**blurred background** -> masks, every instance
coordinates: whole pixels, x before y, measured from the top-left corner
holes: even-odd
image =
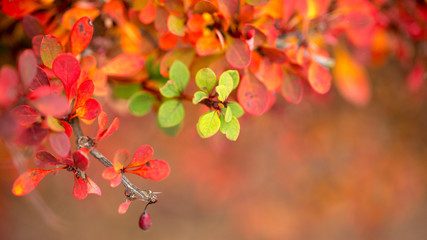
[[[154,224],[149,231],[143,232],[138,226],[138,220],[145,206],[144,202],[133,202],[125,215],[118,215],[117,208],[124,199],[122,186],[112,189],[100,176],[104,167],[93,158],[88,173],[102,189],[102,197],[90,195],[84,200],[77,200],[72,195],[73,180],[71,174],[64,172],[47,176],[32,194],[22,197],[13,196],[10,188],[19,174],[3,141],[0,144],[0,239],[259,239],[326,239],[330,240],[383,239],[427,239],[426,163],[427,157],[427,109],[425,85],[417,94],[409,94],[405,89],[406,73],[397,62],[390,60],[384,66],[369,70],[372,87],[372,99],[366,107],[358,108],[343,100],[333,86],[327,95],[321,96],[306,88],[302,102],[298,105],[288,104],[279,95],[276,105],[261,117],[245,115],[241,121],[241,133],[237,142],[229,142],[221,133],[205,141],[198,136],[195,125],[203,109],[187,103],[184,127],[176,137],[168,137],[155,127],[155,113],[139,118],[126,113],[124,103],[102,100],[109,117],[119,116],[121,122],[119,131],[99,144],[99,150],[111,159],[116,149],[127,148],[132,154],[140,145],[149,144],[155,149],[154,158],[166,160],[173,170],[166,180],[154,182],[135,176],[128,177],[142,188],[159,192],[159,202],[147,208]],[[96,125],[83,127],[88,136],[95,135]],[[30,167],[34,166],[32,161],[23,160]],[[19,152],[18,157],[25,158],[25,153]]]

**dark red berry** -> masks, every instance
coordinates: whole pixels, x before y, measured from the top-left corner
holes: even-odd
[[[139,225],[141,229],[146,230],[148,230],[151,226],[152,224],[150,215],[145,211],[144,211],[140,217],[139,221]]]

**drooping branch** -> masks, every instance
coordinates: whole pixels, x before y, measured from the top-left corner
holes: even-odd
[[[85,136],[80,126],[79,119],[74,117],[70,122],[71,126],[72,126],[76,141],[77,149],[84,147],[91,149],[90,154],[106,167],[112,167],[113,165],[111,161],[107,159],[104,155],[95,148],[95,144],[89,136]],[[125,187],[127,199],[134,200],[138,199],[146,201],[150,203],[153,203],[157,201],[157,196],[150,190],[143,190],[134,185],[123,173],[121,183]]]

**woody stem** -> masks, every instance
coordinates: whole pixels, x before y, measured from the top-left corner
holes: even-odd
[[[95,148],[95,144],[89,136],[85,136],[80,126],[79,120],[78,118],[74,118],[70,120],[70,122],[75,136],[77,149],[84,147],[91,149],[90,154],[106,167],[112,167],[113,165],[111,161]],[[121,182],[132,199],[140,199],[149,202],[149,203],[157,201],[157,196],[150,190],[143,190],[134,185],[123,173]]]

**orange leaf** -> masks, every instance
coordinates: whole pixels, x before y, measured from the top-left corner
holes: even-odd
[[[116,117],[108,128],[109,129],[105,129],[107,124],[107,116],[105,112],[101,112],[99,116],[98,121],[99,126],[96,139],[96,142],[98,142],[104,138],[105,138],[111,135],[112,134],[118,129],[119,125],[119,119]]]
[[[135,54],[121,54],[112,59],[104,66],[102,68],[105,74],[113,76],[117,76],[122,77],[131,76],[135,74],[140,71],[143,67],[145,62],[142,56]]]
[[[122,174],[121,172],[116,172],[114,169],[114,167],[108,167],[103,171],[102,176],[105,179],[110,181],[110,186],[112,187],[116,187],[121,184]]]
[[[173,34],[169,32],[167,33],[162,35],[159,39],[159,47],[164,50],[169,50],[175,47],[178,41],[178,37]]]
[[[329,71],[315,60],[312,60],[309,67],[308,72],[308,80],[312,88],[317,92],[321,94],[324,94],[328,92],[331,86],[332,77]]]
[[[76,100],[74,106],[75,109],[79,108],[84,106],[85,102],[92,97],[94,90],[94,85],[92,81],[90,80],[88,80],[84,82],[79,85],[76,95]]]
[[[357,63],[344,47],[338,45],[335,50],[335,59],[336,63],[333,71],[335,82],[337,89],[344,98],[350,102],[358,106],[362,106],[366,105],[369,101],[371,96],[371,89],[364,67]]]
[[[131,201],[127,201],[125,202],[124,202],[119,205],[118,212],[120,214],[125,214],[127,211],[131,203]]]
[[[170,32],[177,36],[181,36],[181,37],[185,35],[185,19],[181,17],[170,14],[167,21],[168,28]]]
[[[33,190],[47,174],[64,168],[58,168],[56,169],[47,170],[39,169],[33,169],[26,172],[18,177],[13,184],[12,193],[17,196],[22,196],[27,194]]]
[[[76,111],[76,116],[83,120],[88,120],[88,122],[86,123],[91,123],[91,120],[93,120],[98,116],[102,109],[101,106],[98,101],[92,98],[90,98],[84,103],[83,107],[78,108]]]
[[[201,14],[193,14],[187,21],[187,25],[188,29],[192,32],[198,32],[202,31],[205,25],[205,21]]]
[[[196,48],[196,51],[199,56],[204,56],[213,54],[219,52],[221,49],[221,44],[216,35],[212,34],[209,35],[201,37],[197,40],[195,48]]]
[[[71,31],[70,38],[71,50],[73,55],[77,55],[83,51],[89,44],[92,38],[93,32],[94,31],[92,23],[90,19],[90,18],[85,16],[85,17],[80,18],[74,25]]]
[[[123,169],[125,161],[129,158],[129,153],[128,151],[123,149],[120,149],[116,151],[113,159],[113,167],[116,172],[120,172]]]
[[[269,106],[270,98],[268,91],[265,85],[255,77],[252,73],[248,72],[242,79],[237,92],[237,97],[239,102],[242,106],[246,112],[255,115],[261,115],[267,110]]]
[[[131,163],[125,168],[139,167],[144,164],[152,158],[154,152],[152,147],[148,145],[143,145],[136,150],[134,154]]]
[[[89,17],[92,22],[98,16],[100,12],[97,8],[86,8],[74,7],[65,12],[62,18],[62,26],[64,26],[67,30],[71,30],[76,22],[83,17]]]
[[[282,85],[281,92],[282,96],[289,102],[294,104],[298,104],[302,100],[303,92],[303,88],[301,80],[298,76],[284,72]]]

